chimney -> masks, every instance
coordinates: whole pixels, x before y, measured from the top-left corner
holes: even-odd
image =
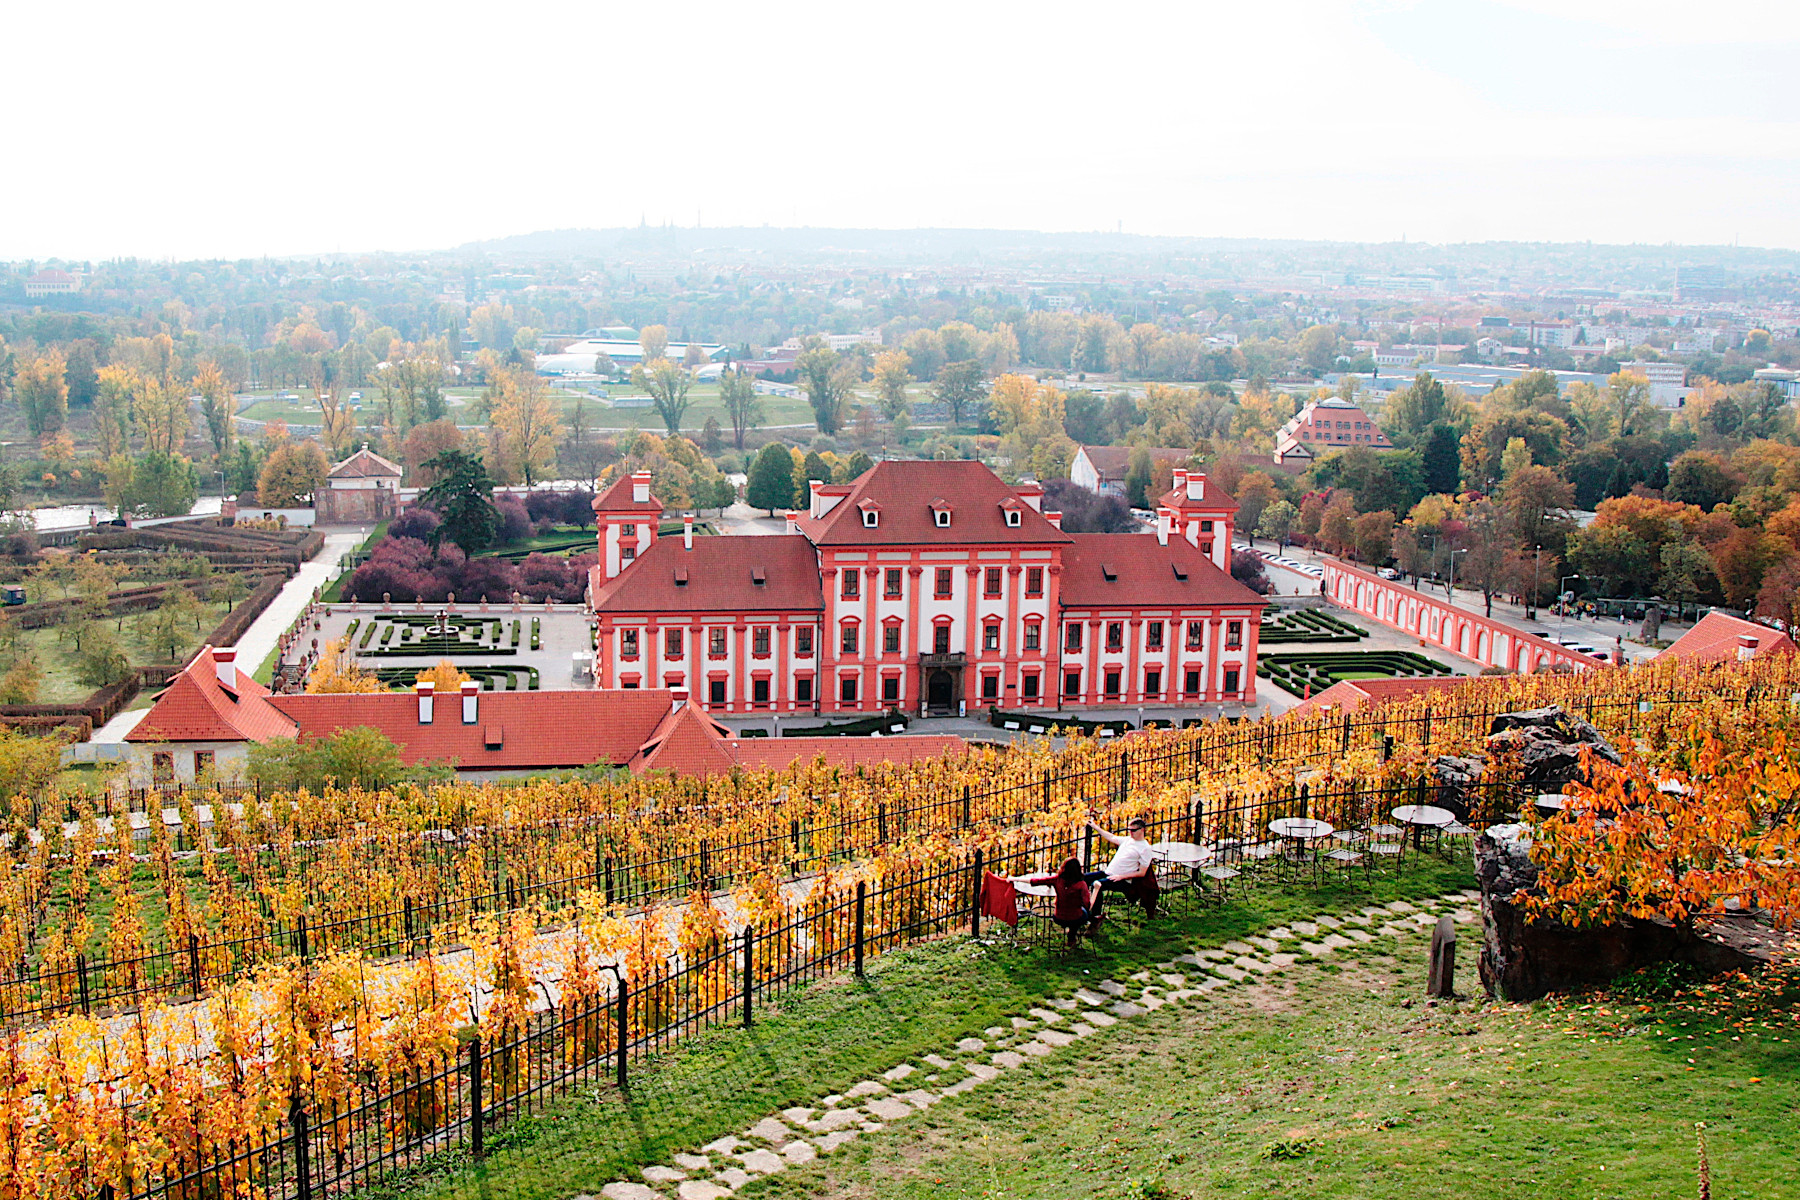
[[[809,511],[811,518],[817,520],[820,516],[820,493],[824,485],[822,481],[816,480],[809,480]]]
[[[1185,490],[1187,498],[1191,500],[1205,500],[1205,476],[1199,472],[1195,471],[1187,474]]]
[[[1185,494],[1187,485],[1188,473],[1187,468],[1177,467],[1172,469],[1171,489],[1178,494]]]
[[[692,514],[684,516],[684,549],[690,552],[693,548],[694,528],[694,518]]]
[[[428,681],[421,681],[414,684],[418,702],[418,717],[420,725],[428,725],[432,723],[435,685]]]
[[[214,648],[212,652],[218,681],[221,685],[234,691],[239,688],[238,674],[235,664],[236,648],[226,648]]]
[[[1043,514],[1047,521],[1055,528],[1060,530],[1062,527],[1062,515],[1060,511],[1050,511]]]
[[[1169,541],[1170,527],[1170,518],[1167,509],[1158,508],[1156,524],[1156,535],[1159,545],[1167,546]]]
[[[651,472],[645,470],[636,472],[632,476],[632,503],[646,503],[650,501]]]
[[[688,692],[684,690],[679,689],[672,691],[672,704],[671,711],[678,711],[686,704],[688,697]]]
[[[460,685],[462,708],[462,723],[469,726],[478,722],[478,700],[480,689],[480,682],[473,680],[465,680]]]
[[[1743,634],[1737,637],[1737,659],[1741,662],[1747,662],[1753,659],[1761,642],[1757,635]]]

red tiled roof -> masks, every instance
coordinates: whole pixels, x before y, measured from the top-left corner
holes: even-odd
[[[1752,656],[1759,657],[1766,654],[1794,652],[1796,644],[1789,636],[1773,628],[1715,611],[1710,613],[1657,656],[1696,662],[1735,661],[1738,657],[1739,635],[1748,635],[1759,639]]]
[[[592,603],[596,612],[696,612],[823,611],[820,570],[815,549],[806,538],[795,535],[755,536],[697,536],[690,551],[679,537],[659,538],[644,554],[612,580],[595,579]],[[678,572],[685,572],[687,583],[678,583]],[[754,582],[758,572],[766,582]]]
[[[1266,600],[1216,567],[1198,548],[1182,538],[1171,537],[1166,547],[1150,534],[1072,534],[1072,545],[1062,553],[1061,600],[1065,608],[1231,606],[1266,606]],[[1178,567],[1187,578],[1176,575]]]
[[[804,513],[795,515],[795,525],[817,545],[908,545],[938,543],[1064,543],[1070,539],[1027,505],[1018,528],[1006,526],[1002,503],[1016,493],[982,463],[966,461],[889,460],[878,463],[849,485],[849,495],[817,521]],[[934,500],[947,500],[954,510],[950,528],[936,527],[930,506]],[[867,498],[880,506],[879,524],[874,528],[864,527],[859,504]]]
[[[667,690],[634,690],[509,692],[480,692],[475,724],[462,723],[460,695],[435,696],[433,723],[420,725],[415,693],[280,695],[269,702],[291,718],[306,737],[322,736],[344,729],[368,725],[393,740],[408,763],[454,759],[463,770],[574,767],[602,763],[626,765],[669,711],[674,697]],[[500,745],[489,746],[495,731]]]
[[[364,446],[342,462],[334,466],[328,473],[331,478],[401,477],[404,469],[394,462],[374,453]]]
[[[192,741],[243,742],[295,736],[294,722],[270,704],[270,692],[242,670],[236,672],[237,688],[229,689],[219,682],[212,646],[208,645],[182,670],[158,698],[144,718],[125,736],[127,742]]]
[[[1129,470],[1131,457],[1137,448],[1129,446],[1082,446],[1082,450],[1102,481],[1122,481]],[[1164,447],[1147,448],[1152,462],[1168,462],[1185,463],[1194,452],[1188,448]]]
[[[1341,712],[1350,713],[1423,694],[1458,687],[1470,682],[1467,676],[1435,676],[1435,677],[1344,680],[1330,685],[1284,715],[1309,713],[1322,708],[1331,707]]]
[[[633,496],[633,478],[626,474],[617,480],[595,498],[591,505],[595,512],[662,512],[664,507],[651,491],[646,501],[634,501]]]
[[[668,713],[641,745],[630,763],[634,771],[664,769],[679,773],[708,775],[727,771],[736,763],[728,747],[729,731],[691,704],[685,704],[680,708]]]

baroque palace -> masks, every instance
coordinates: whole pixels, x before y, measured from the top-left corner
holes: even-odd
[[[665,689],[687,696],[717,714],[874,713],[892,708],[929,715],[988,708],[1051,710],[1116,705],[1254,702],[1258,623],[1265,601],[1229,575],[1235,502],[1200,473],[1179,469],[1158,504],[1155,533],[1066,533],[1035,482],[1011,487],[980,462],[886,461],[846,484],[812,483],[809,508],[789,516],[787,534],[695,537],[691,517],[681,538],[657,536],[663,510],[646,471],[619,480],[595,499],[600,557],[590,577],[589,600],[597,622],[594,680],[603,689]]]

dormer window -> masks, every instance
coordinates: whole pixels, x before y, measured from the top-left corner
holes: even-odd
[[[872,509],[865,509],[862,514],[864,528],[878,528],[879,518],[878,510]]]
[[[1005,523],[1007,527],[1014,528],[1019,528],[1022,524],[1022,515],[1019,511],[1010,509],[1005,512]]]
[[[951,515],[948,509],[936,509],[934,512],[935,526],[939,528],[949,528],[951,523]]]

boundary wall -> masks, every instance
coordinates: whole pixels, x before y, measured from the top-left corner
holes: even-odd
[[[1323,559],[1325,596],[1334,604],[1477,663],[1527,674],[1560,665],[1583,671],[1608,664],[1603,661],[1499,621],[1451,605],[1398,581],[1391,581],[1336,560]]]

